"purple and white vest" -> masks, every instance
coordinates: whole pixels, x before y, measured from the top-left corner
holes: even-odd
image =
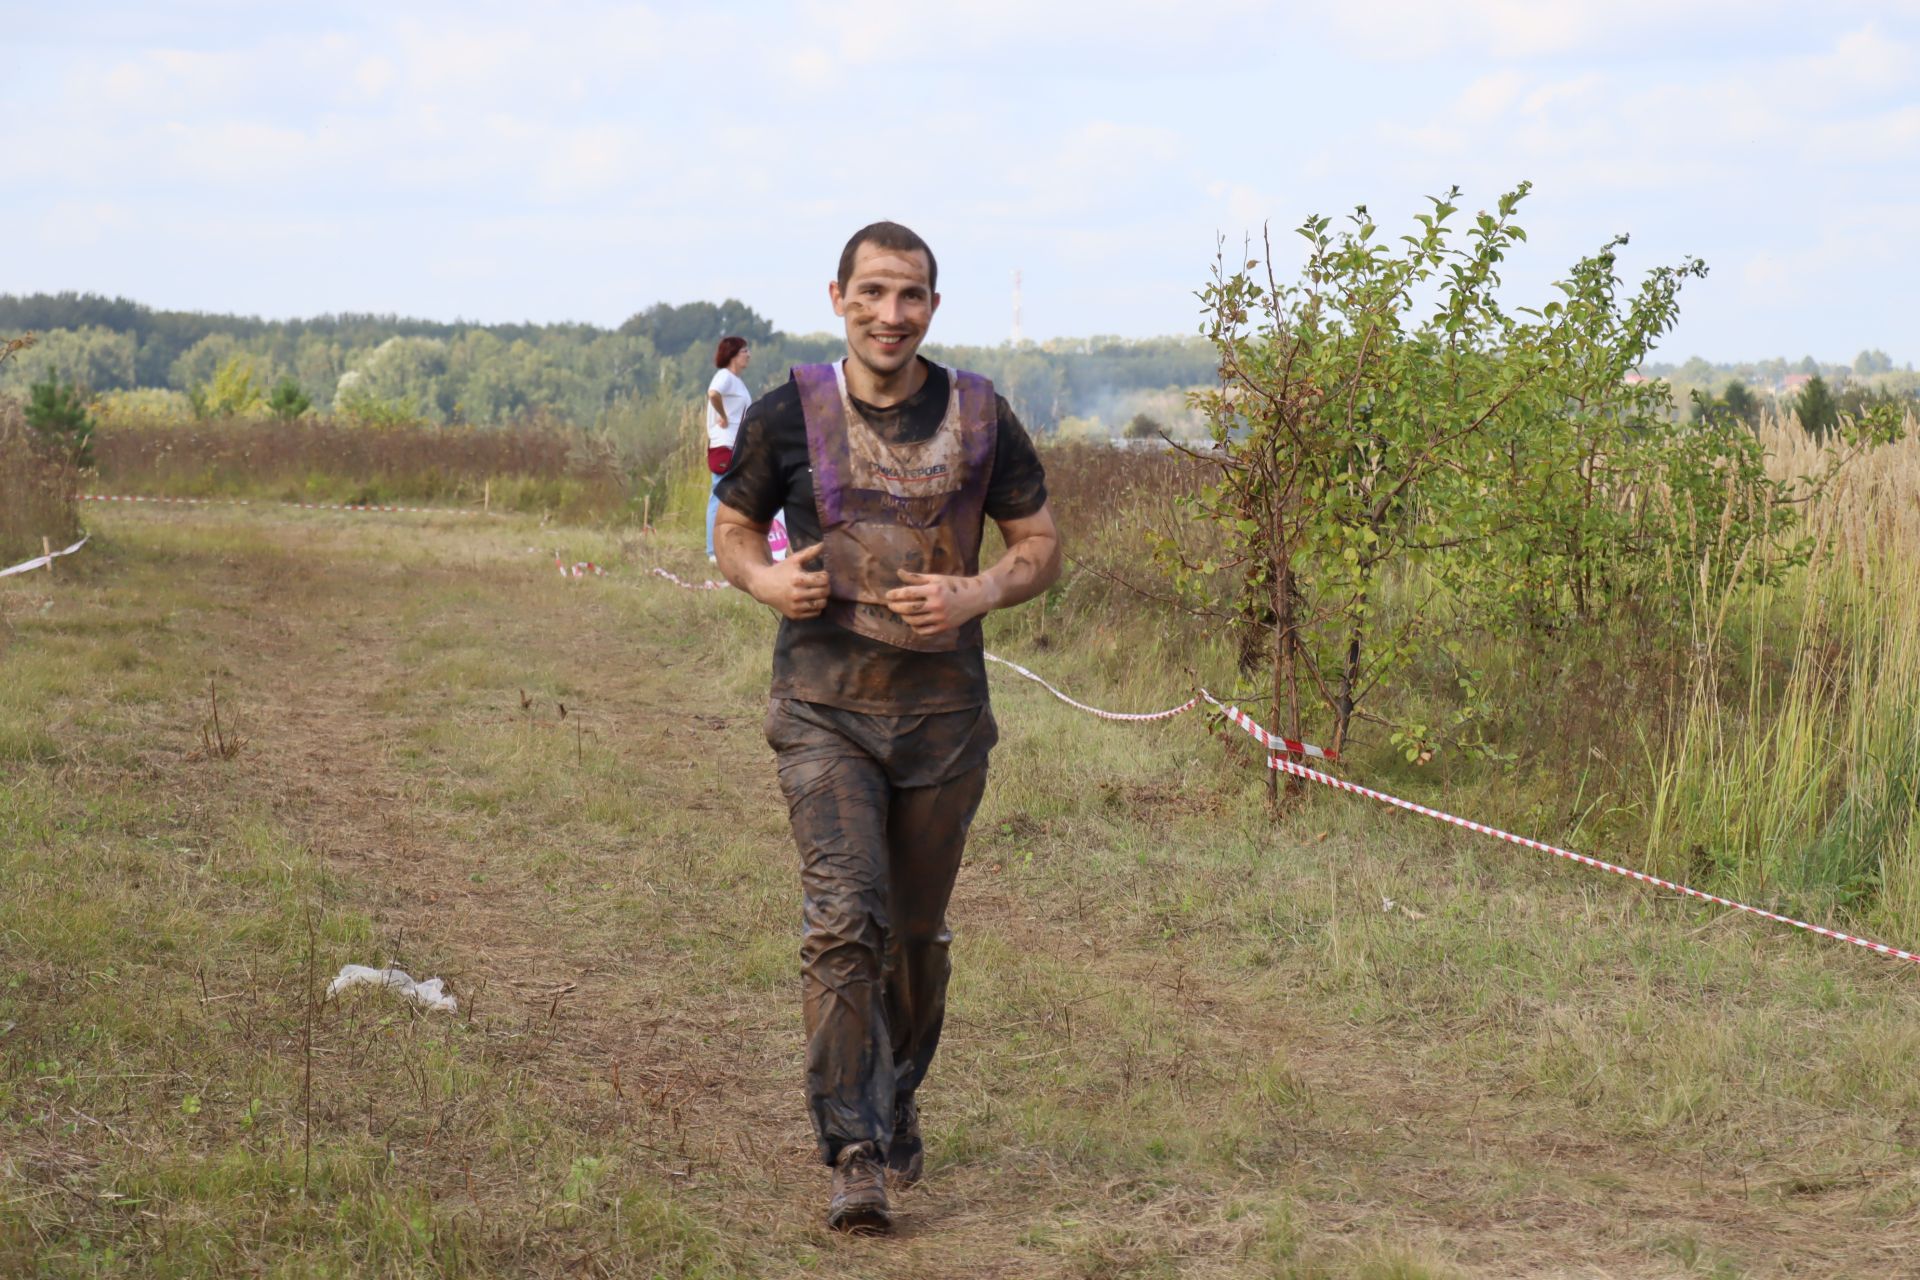
[[[830,597],[823,616],[848,630],[898,647],[926,651],[948,651],[982,644],[978,620],[935,637],[922,637],[885,605],[885,592],[902,585],[900,570],[947,575],[977,574],[986,495],[994,457],[998,421],[993,383],[978,374],[948,369],[949,401],[940,427],[926,440],[911,444],[888,444],[867,424],[847,393],[843,363],[797,366],[791,371],[803,405],[815,499],[823,536]]]

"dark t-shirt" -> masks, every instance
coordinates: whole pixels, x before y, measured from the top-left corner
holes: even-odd
[[[796,621],[783,618],[775,641],[771,695],[874,714],[909,715],[958,710],[984,705],[989,701],[982,650],[968,645],[945,653],[904,649],[854,633],[824,618]],[[822,540],[798,387],[789,380],[756,401],[743,417],[732,461],[716,489],[719,500],[755,522],[767,522],[783,507],[791,548],[797,552]],[[985,504],[985,515],[1000,522],[1032,516],[1046,503],[1044,472],[1029,436],[1003,397],[997,397],[997,439]],[[892,443],[909,444],[927,440],[937,431],[948,407],[950,380],[945,370],[928,362],[928,378],[918,391],[896,405],[880,408],[855,399],[854,405],[879,436]]]

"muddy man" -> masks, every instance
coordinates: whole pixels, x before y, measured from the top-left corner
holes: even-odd
[[[728,581],[780,614],[766,727],[800,857],[807,1097],[821,1159],[834,1170],[828,1224],[844,1231],[886,1231],[892,1223],[887,1193],[920,1177],[923,1146],[916,1097],[939,1042],[950,963],[946,910],[997,733],[988,702],[980,617],[1039,595],[1059,576],[1060,546],[1040,462],[1024,427],[985,377],[932,363],[917,354],[940,301],[933,251],[908,227],[878,221],[849,239],[827,293],[846,330],[845,359],[802,367],[746,411],[730,468],[717,485],[716,553]],[[773,564],[765,538],[772,517],[783,507],[795,554]],[[979,569],[984,519],[994,519],[1008,549],[993,566]]]

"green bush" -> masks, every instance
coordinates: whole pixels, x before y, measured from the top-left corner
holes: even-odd
[[[290,421],[299,417],[311,407],[311,399],[304,393],[296,379],[289,376],[281,379],[275,386],[267,402],[267,407],[274,416],[283,421]]]
[[[87,407],[87,396],[79,387],[60,378],[54,367],[49,365],[46,380],[30,384],[25,420],[28,427],[62,451],[81,470],[92,466],[92,441],[95,425]]]

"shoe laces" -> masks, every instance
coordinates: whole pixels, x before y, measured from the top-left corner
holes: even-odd
[[[839,1167],[850,1170],[858,1162],[878,1163],[879,1156],[874,1143],[863,1141],[846,1145],[840,1151],[835,1161]]]

